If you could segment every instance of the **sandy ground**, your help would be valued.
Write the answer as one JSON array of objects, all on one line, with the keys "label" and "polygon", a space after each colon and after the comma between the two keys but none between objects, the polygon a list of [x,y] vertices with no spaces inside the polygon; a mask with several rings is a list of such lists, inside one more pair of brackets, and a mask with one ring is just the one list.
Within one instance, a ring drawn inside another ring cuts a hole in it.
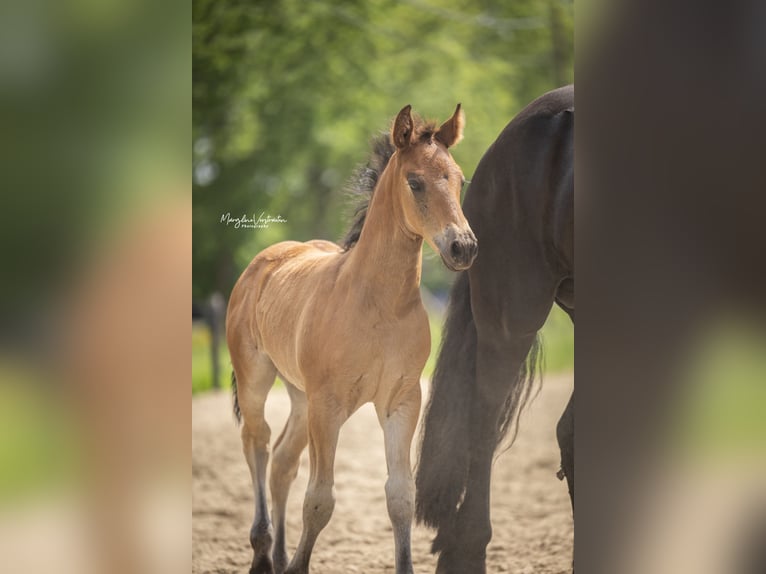
[{"label": "sandy ground", "polygon": [[[569,498],[564,484],[554,476],[559,467],[559,455],[555,438],[555,424],[564,408],[572,388],[572,375],[546,377],[542,391],[522,417],[521,431],[513,448],[499,457],[494,470],[492,500],[493,539],[488,549],[488,572],[523,574],[557,574],[570,572],[573,535]],[[247,573],[252,558],[248,538],[253,513],[253,496],[249,472],[241,451],[239,432],[233,421],[229,392],[204,394],[192,400],[193,516],[193,574]],[[320,536],[312,557],[312,574],[393,573],[393,540],[385,504],[384,487],[386,472],[382,435],[372,405],[367,405],[358,411],[342,429],[336,459],[336,507],[330,523]],[[302,503],[308,476],[308,453],[304,451],[299,472],[288,501],[287,539],[288,555],[292,555],[300,535]],[[416,573],[434,572],[436,560],[429,553],[432,532],[420,525],[413,529],[413,556]],[[267,419],[272,429],[273,440],[279,434],[289,411],[289,399],[285,390],[279,386],[273,390],[267,402]]]}]

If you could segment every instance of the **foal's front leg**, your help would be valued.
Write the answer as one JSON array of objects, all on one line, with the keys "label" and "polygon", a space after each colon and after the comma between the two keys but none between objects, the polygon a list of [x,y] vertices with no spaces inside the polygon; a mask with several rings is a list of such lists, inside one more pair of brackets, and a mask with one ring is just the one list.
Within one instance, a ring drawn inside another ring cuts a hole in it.
[{"label": "foal's front leg", "polygon": [[340,427],[346,419],[346,415],[336,402],[330,396],[315,396],[309,398],[308,420],[310,466],[310,476],[303,507],[303,530],[297,550],[285,574],[308,574],[310,557],[318,535],[330,520],[335,505],[334,482],[334,461]]},{"label": "foal's front leg", "polygon": [[378,417],[384,432],[385,450],[388,472],[388,479],[385,486],[388,511],[394,533],[396,568],[396,574],[413,574],[411,547],[411,531],[414,509],[415,489],[411,466],[410,453],[412,440],[420,412],[421,392],[419,381],[415,380],[410,382],[397,393],[395,398],[386,405],[375,405]]}]

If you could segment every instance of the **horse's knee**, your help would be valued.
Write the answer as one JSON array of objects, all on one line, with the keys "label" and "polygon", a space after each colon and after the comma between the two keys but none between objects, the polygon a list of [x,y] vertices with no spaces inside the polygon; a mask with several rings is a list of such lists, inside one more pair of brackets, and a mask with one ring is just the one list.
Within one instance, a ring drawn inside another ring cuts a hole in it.
[{"label": "horse's knee", "polygon": [[385,487],[388,511],[391,521],[396,524],[401,523],[409,524],[412,520],[414,512],[414,505],[415,493],[414,480],[411,478],[392,478],[387,479]]},{"label": "horse's knee", "polygon": [[241,433],[243,448],[248,455],[248,449],[263,450],[268,450],[271,436],[271,429],[263,417],[254,417],[249,420],[246,420],[242,426]]},{"label": "horse's knee", "polygon": [[311,526],[317,529],[322,529],[329,521],[334,509],[335,503],[335,496],[333,487],[327,484],[309,485],[305,499],[303,513],[305,526]]},{"label": "horse's knee", "polygon": [[493,529],[488,515],[472,522],[465,530],[464,534],[469,548],[483,553],[493,537]]}]

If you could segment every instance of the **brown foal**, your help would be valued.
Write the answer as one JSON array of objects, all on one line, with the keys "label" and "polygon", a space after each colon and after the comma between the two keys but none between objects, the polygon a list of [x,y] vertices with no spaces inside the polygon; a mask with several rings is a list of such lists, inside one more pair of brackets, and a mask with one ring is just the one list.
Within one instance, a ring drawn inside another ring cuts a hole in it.
[{"label": "brown foal", "polygon": [[[280,242],[260,252],[243,273],[232,291],[227,314],[227,339],[236,380],[238,402],[241,412],[243,449],[252,477],[255,495],[255,517],[250,536],[254,556],[250,573],[307,574],[311,553],[319,533],[328,524],[335,504],[333,466],[340,427],[362,404],[373,402],[384,434],[388,479],[385,486],[388,512],[393,527],[397,574],[412,573],[410,534],[415,498],[409,451],[421,407],[420,377],[430,350],[429,322],[419,294],[423,238],[438,252],[449,269],[468,269],[477,254],[477,242],[460,208],[460,194],[464,176],[447,149],[461,140],[464,120],[459,104],[453,116],[439,127],[414,118],[408,105],[398,114],[390,134],[395,149],[376,184],[358,240],[347,250],[330,241]],[[300,454],[308,443],[310,458],[310,477],[303,508],[303,531],[295,554],[288,567],[285,543],[285,509],[289,490],[298,470]],[[266,470],[269,459],[270,429],[264,418],[265,400],[278,374],[285,381],[292,405],[286,426],[274,445],[269,482],[272,500],[272,516],[270,522],[266,497]]]}]

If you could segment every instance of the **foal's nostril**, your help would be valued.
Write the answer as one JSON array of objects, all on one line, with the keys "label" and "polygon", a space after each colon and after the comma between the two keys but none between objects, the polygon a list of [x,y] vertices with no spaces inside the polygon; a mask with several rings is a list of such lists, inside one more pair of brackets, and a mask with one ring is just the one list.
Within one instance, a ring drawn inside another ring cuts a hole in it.
[{"label": "foal's nostril", "polygon": [[450,250],[451,256],[456,259],[460,256],[461,252],[460,243],[456,240],[451,243]]}]

